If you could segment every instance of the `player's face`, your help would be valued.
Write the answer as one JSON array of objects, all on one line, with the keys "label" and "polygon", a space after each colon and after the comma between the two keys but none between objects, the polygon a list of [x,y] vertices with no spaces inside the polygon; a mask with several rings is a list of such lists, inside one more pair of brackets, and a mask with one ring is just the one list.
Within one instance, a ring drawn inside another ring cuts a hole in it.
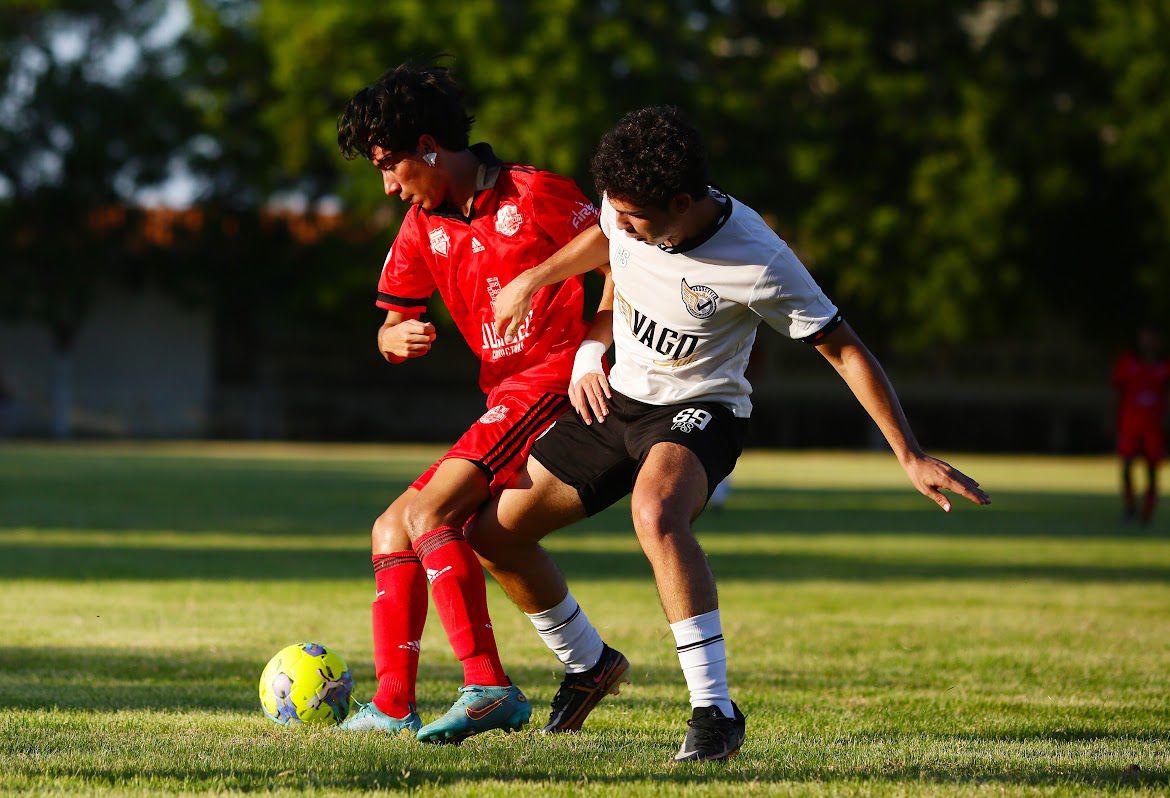
[{"label": "player's face", "polygon": [[388,197],[398,196],[405,202],[419,205],[428,211],[442,204],[447,194],[448,184],[447,174],[443,169],[429,165],[418,153],[392,152],[375,145],[372,149],[372,162],[381,170],[384,191]]},{"label": "player's face", "polygon": [[648,207],[641,207],[620,199],[610,197],[609,202],[616,212],[616,225],[630,237],[642,242],[656,245],[666,242],[676,230],[678,218],[670,208]]}]

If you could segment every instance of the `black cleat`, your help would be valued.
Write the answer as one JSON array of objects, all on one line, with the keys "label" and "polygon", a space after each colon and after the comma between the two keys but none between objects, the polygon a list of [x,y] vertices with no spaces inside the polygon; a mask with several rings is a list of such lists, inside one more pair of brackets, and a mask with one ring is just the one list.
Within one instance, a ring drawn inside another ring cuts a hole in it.
[{"label": "black cleat", "polygon": [[629,668],[629,662],[621,653],[605,645],[599,660],[589,671],[565,675],[557,692],[552,700],[550,718],[541,731],[547,734],[579,731],[589,714],[607,694],[617,695],[622,681]]},{"label": "black cleat", "polygon": [[688,730],[682,745],[674,758],[675,762],[721,761],[733,757],[739,750],[745,739],[745,717],[733,701],[734,718],[726,718],[716,706],[694,708],[691,719],[687,722]]}]

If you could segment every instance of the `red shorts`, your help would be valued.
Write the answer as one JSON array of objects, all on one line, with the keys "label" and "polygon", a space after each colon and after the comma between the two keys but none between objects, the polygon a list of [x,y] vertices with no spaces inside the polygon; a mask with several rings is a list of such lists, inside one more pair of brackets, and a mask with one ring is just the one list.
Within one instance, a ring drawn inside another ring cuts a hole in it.
[{"label": "red shorts", "polygon": [[1160,462],[1165,456],[1164,436],[1161,424],[1155,419],[1121,417],[1119,425],[1118,450],[1120,456],[1127,459],[1136,457],[1140,455],[1152,462]]},{"label": "red shorts", "polygon": [[494,390],[488,397],[488,409],[449,450],[410,486],[420,490],[428,483],[443,461],[453,458],[465,459],[478,466],[488,480],[491,496],[499,495],[525,463],[533,443],[563,413],[572,406],[566,396],[537,389],[511,387]]}]

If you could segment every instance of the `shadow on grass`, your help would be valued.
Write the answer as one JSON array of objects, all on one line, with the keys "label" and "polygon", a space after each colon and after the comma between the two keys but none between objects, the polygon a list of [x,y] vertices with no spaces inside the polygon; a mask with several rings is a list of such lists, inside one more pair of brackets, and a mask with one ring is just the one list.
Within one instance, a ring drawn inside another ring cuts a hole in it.
[{"label": "shadow on grass", "polygon": [[[46,529],[161,530],[187,532],[236,531],[276,537],[291,534],[328,536],[366,534],[374,518],[430,463],[425,460],[401,458],[378,461],[253,460],[186,457],[89,456],[69,457],[64,453],[20,458],[0,452],[0,528]],[[698,526],[707,534],[776,531],[810,535],[845,532],[867,534],[923,534],[960,537],[985,535],[1138,538],[1164,536],[1166,531],[1120,524],[1120,504],[1114,497],[1096,494],[993,490],[996,505],[980,510],[957,501],[959,512],[946,516],[907,485],[903,488],[858,490],[790,488],[736,488],[729,512],[705,515]],[[630,529],[628,511],[620,506],[575,527],[586,531]]]},{"label": "shadow on grass", "polygon": [[[633,790],[646,785],[676,786],[747,783],[763,793],[773,784],[830,783],[859,783],[879,790],[893,783],[916,787],[997,784],[1009,790],[1014,787],[1165,788],[1170,782],[1170,769],[1159,762],[1147,762],[1136,772],[1128,765],[1099,764],[1090,753],[1073,762],[1039,745],[1038,750],[999,755],[979,744],[952,746],[944,754],[930,750],[934,744],[955,742],[947,736],[890,734],[876,751],[853,747],[844,761],[833,761],[833,751],[790,751],[792,758],[753,752],[751,736],[734,762],[672,767],[667,763],[677,744],[678,729],[663,732],[596,735],[567,752],[562,740],[522,741],[501,758],[494,745],[477,755],[466,744],[454,752],[409,742],[402,748],[355,751],[344,737],[332,746],[316,745],[329,767],[314,767],[295,757],[307,744],[263,741],[272,754],[261,764],[195,756],[184,766],[132,760],[105,766],[78,763],[37,765],[36,776],[64,776],[93,785],[120,786],[130,779],[149,779],[154,786],[214,784],[217,789],[265,790],[274,787],[298,791],[412,789],[459,785],[472,794],[477,782],[549,789],[550,783],[557,785],[556,795],[575,785],[600,783]],[[929,763],[912,763],[915,756],[929,757]]]},{"label": "shadow on grass", "polygon": [[[103,711],[154,710],[229,712],[259,712],[257,681],[265,663],[259,659],[240,655],[155,648],[122,650],[98,647],[39,647],[25,646],[0,649],[0,707],[11,709],[46,709]],[[436,716],[446,711],[463,681],[462,668],[447,659],[436,663],[424,657],[418,681],[419,711],[425,716]],[[536,664],[509,664],[509,673],[542,712],[557,688],[559,679],[550,660]],[[667,693],[676,697],[679,713],[685,706],[682,678],[677,669],[636,664],[630,676],[641,687],[667,687]],[[350,660],[348,664],[356,684],[355,698],[366,700],[376,682],[372,662]],[[620,701],[622,707],[668,709],[671,703],[648,695],[637,696],[624,691]]]},{"label": "shadow on grass", "polygon": [[[648,726],[644,718],[632,728],[551,740],[526,734],[507,744],[517,752],[501,767],[497,737],[483,739],[483,752],[446,749],[325,735],[291,738],[257,725],[242,725],[231,737],[250,754],[245,758],[194,756],[183,766],[136,760],[144,754],[127,752],[116,764],[55,763],[57,755],[69,759],[70,742],[62,738],[48,748],[39,743],[34,774],[39,778],[59,774],[94,784],[120,784],[132,775],[190,785],[214,781],[218,787],[256,788],[258,783],[308,789],[364,789],[487,782],[575,782],[692,784],[711,780],[774,782],[841,781],[958,784],[989,782],[1007,785],[1167,786],[1170,772],[1162,761],[1141,761],[1140,773],[1100,762],[1104,756],[1113,761],[1170,743],[1170,734],[1146,731],[1126,732],[1090,725],[1070,726],[1068,717],[1050,719],[1059,728],[1044,729],[1045,717],[1030,717],[1027,729],[977,733],[872,729],[882,718],[868,718],[869,729],[820,738],[778,738],[782,730],[749,721],[749,743],[729,771],[721,767],[660,768],[677,744],[680,723],[662,700],[633,701],[625,694],[612,705],[660,710],[663,720]],[[0,650],[0,705],[12,709],[56,709],[108,712],[126,710],[242,712],[259,714],[253,677],[263,664],[238,655],[204,656],[160,649],[118,652],[107,649],[18,647]],[[424,717],[444,711],[460,675],[454,666],[434,667],[420,685]],[[540,710],[553,690],[546,667],[515,668],[519,683],[540,686],[529,693]],[[638,684],[680,686],[675,668],[638,668]],[[317,749],[329,768],[304,770],[304,749]],[[0,743],[0,751],[21,754],[18,738]],[[206,746],[197,735],[182,744],[205,755]],[[106,724],[102,730],[108,745],[120,732]],[[358,672],[359,683],[371,680],[368,667]],[[609,772],[597,772],[598,763],[612,762]],[[258,749],[271,749],[271,756],[251,756]],[[16,772],[26,759],[16,756]]]},{"label": "shadow on grass", "polygon": [[[100,545],[39,546],[34,544],[0,543],[0,579],[107,580],[242,580],[264,582],[361,579],[369,575],[369,553],[363,549],[282,549],[275,540],[272,548],[168,547]],[[1170,565],[1144,564],[1087,564],[943,561],[868,555],[863,550],[856,554],[751,551],[741,554],[714,551],[710,556],[712,569],[719,580],[776,581],[830,580],[862,582],[917,580],[1049,580],[1069,582],[1170,582]],[[570,580],[606,581],[650,579],[650,569],[640,550],[595,551],[564,549],[551,552]]]}]

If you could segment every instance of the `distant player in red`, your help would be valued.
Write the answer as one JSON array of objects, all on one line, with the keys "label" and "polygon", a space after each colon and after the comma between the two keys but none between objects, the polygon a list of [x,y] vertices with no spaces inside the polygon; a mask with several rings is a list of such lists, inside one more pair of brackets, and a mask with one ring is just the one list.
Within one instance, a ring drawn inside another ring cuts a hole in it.
[{"label": "distant player in red", "polygon": [[1144,457],[1147,465],[1147,488],[1141,512],[1141,520],[1147,524],[1152,518],[1157,499],[1157,469],[1165,454],[1164,422],[1167,404],[1167,393],[1170,388],[1170,361],[1160,355],[1160,343],[1157,333],[1149,328],[1139,334],[1137,352],[1125,352],[1118,358],[1113,371],[1112,381],[1118,397],[1117,412],[1118,452],[1122,459],[1123,485],[1126,519],[1134,519],[1137,515],[1131,471],[1135,458]]},{"label": "distant player in red", "polygon": [[[399,197],[410,206],[382,269],[376,304],[388,313],[378,335],[379,350],[392,365],[427,354],[436,336],[435,326],[419,318],[437,289],[464,339],[481,360],[479,385],[487,396],[486,411],[445,455],[413,483],[374,523],[372,539],[376,594],[372,607],[377,690],[373,699],[343,725],[352,730],[413,731],[424,742],[455,742],[491,728],[517,729],[530,718],[531,706],[503,671],[489,619],[483,570],[463,535],[463,525],[523,467],[532,444],[570,404],[566,396],[575,355],[590,326],[583,319],[583,288],[579,278],[552,286],[541,293],[514,338],[505,340],[493,333],[491,299],[517,275],[547,258],[597,220],[597,211],[572,180],[531,167],[501,162],[487,144],[468,145],[472,117],[465,112],[460,89],[445,68],[401,66],[352,97],[339,121],[339,147],[348,158],[368,158],[381,172],[385,194]],[[414,707],[420,641],[426,617],[428,579],[436,609],[465,675],[459,698],[447,714],[423,727]]]}]

